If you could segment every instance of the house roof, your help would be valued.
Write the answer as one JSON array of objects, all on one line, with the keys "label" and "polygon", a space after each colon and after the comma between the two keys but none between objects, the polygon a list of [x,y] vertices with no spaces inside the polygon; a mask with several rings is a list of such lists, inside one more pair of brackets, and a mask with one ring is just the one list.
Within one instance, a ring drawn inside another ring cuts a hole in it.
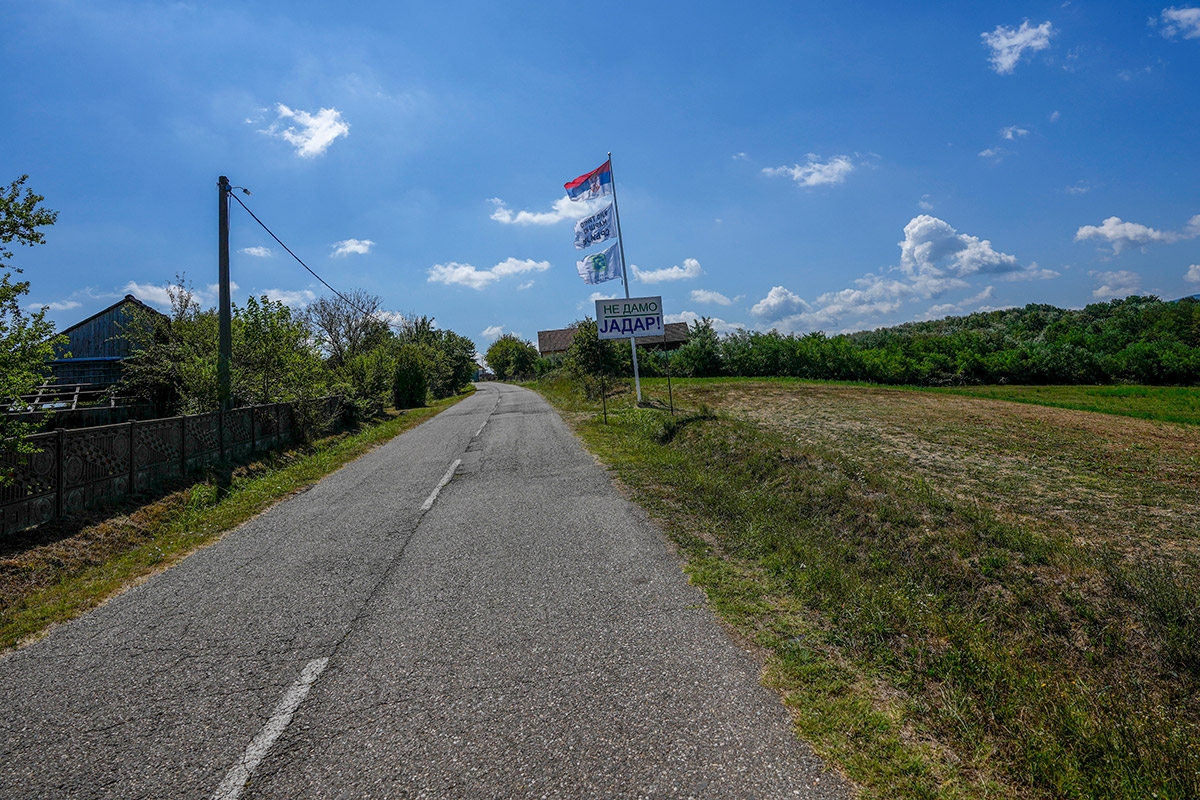
[{"label": "house roof", "polygon": [[144,303],[131,294],[127,294],[123,299],[83,320],[57,333],[61,335],[68,335],[73,331],[86,325],[108,314],[126,304],[132,303],[156,315],[166,318],[166,316],[160,312]]},{"label": "house roof", "polygon": [[[541,355],[564,352],[568,350],[573,340],[576,328],[565,328],[538,332],[538,350]],[[680,346],[688,340],[688,324],[683,322],[664,324],[665,336],[665,344],[669,349]],[[664,345],[664,337],[655,336],[636,337],[636,345],[643,347]]]}]

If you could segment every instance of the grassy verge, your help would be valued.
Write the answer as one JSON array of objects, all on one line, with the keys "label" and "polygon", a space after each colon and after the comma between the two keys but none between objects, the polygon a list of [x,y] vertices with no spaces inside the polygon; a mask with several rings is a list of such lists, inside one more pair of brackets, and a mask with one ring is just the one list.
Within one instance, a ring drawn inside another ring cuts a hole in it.
[{"label": "grassy verge", "polygon": [[[627,397],[610,399],[608,425],[565,384],[545,385],[542,390],[679,545],[691,575],[726,621],[769,652],[766,677],[793,710],[798,732],[863,788],[863,797],[964,798],[1019,797],[1173,798],[1200,797],[1200,571],[1200,443],[1191,427],[925,392],[773,382],[676,381],[676,418],[657,408],[634,408]],[[646,393],[665,400],[665,387],[647,380]]]},{"label": "grassy verge", "polygon": [[320,480],[371,449],[412,428],[465,397],[461,395],[424,408],[408,410],[354,431],[325,438],[301,449],[267,455],[261,460],[221,472],[210,472],[201,479],[158,500],[117,513],[46,525],[0,539],[0,651],[34,638],[53,625],[73,619],[127,587],[174,564],[289,495]]},{"label": "grassy verge", "polygon": [[1099,412],[1152,420],[1200,425],[1200,387],[1109,386],[989,386],[931,389],[927,391],[948,393],[1013,401],[1053,407]]}]

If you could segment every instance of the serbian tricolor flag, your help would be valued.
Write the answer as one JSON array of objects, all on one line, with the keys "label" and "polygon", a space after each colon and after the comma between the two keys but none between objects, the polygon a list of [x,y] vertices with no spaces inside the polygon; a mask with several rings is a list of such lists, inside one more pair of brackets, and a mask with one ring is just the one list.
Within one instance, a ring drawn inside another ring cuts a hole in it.
[{"label": "serbian tricolor flag", "polygon": [[564,185],[568,196],[572,201],[587,200],[612,194],[612,178],[611,159],[594,170],[578,177]]}]

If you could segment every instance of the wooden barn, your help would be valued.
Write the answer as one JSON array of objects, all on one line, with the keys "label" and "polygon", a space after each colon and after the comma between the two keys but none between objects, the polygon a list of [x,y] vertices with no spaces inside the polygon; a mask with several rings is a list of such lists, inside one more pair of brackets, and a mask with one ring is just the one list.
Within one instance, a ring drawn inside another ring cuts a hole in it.
[{"label": "wooden barn", "polygon": [[[645,336],[635,338],[638,347],[654,350],[672,350],[680,348],[688,341],[689,324],[682,322],[664,324],[665,336]],[[538,331],[538,349],[541,356],[566,353],[572,343],[575,333],[575,328]],[[621,342],[628,342],[622,338]]]},{"label": "wooden barn", "polygon": [[57,356],[50,363],[54,380],[58,385],[83,384],[94,388],[105,389],[121,380],[120,362],[131,354],[131,344],[123,335],[126,326],[132,323],[139,312],[166,318],[162,314],[131,295],[126,295],[121,301],[60,332],[68,338],[68,343],[57,351]]}]

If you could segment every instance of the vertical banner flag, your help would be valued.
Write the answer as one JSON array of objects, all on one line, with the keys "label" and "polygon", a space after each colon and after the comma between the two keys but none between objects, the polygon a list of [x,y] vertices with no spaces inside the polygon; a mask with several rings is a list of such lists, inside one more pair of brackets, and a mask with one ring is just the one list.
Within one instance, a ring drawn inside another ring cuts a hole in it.
[{"label": "vertical banner flag", "polygon": [[623,272],[623,268],[618,245],[614,244],[600,253],[592,254],[577,262],[577,267],[579,274],[586,284],[597,284],[621,277]]},{"label": "vertical banner flag", "polygon": [[612,174],[611,161],[606,161],[603,165],[590,172],[580,176],[564,185],[568,196],[572,201],[588,200],[612,194]]},{"label": "vertical banner flag", "polygon": [[575,225],[575,249],[586,249],[592,245],[615,237],[615,217],[613,213],[613,206],[611,203],[600,211],[588,217],[577,221]]}]

